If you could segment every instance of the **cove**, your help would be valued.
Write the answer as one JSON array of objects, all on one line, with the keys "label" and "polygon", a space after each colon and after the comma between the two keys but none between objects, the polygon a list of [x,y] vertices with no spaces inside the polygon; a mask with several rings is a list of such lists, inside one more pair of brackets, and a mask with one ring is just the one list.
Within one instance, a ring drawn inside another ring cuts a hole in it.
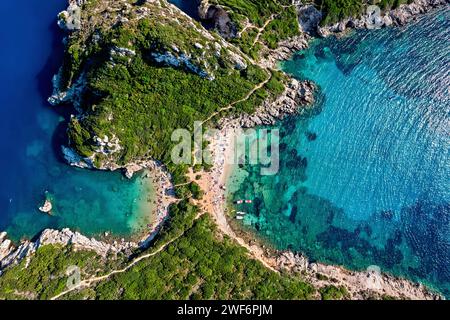
[{"label": "cove", "polygon": [[234,169],[228,181],[230,202],[240,199],[254,199],[253,204],[234,205],[235,210],[247,212],[243,226],[277,248],[304,252],[310,259],[361,270],[373,265],[380,267],[382,271],[425,283],[450,296],[450,107],[448,88],[450,84],[450,11],[445,9],[423,17],[405,27],[367,31],[359,31],[340,39],[333,37],[312,42],[310,48],[294,55],[292,59],[281,64],[283,70],[300,79],[310,79],[319,86],[313,113],[290,118],[278,124],[281,134],[279,174],[272,176],[259,176],[259,167],[249,166]]},{"label": "cove", "polygon": [[[66,143],[66,127],[70,114],[74,112],[71,106],[53,108],[45,101],[51,93],[51,80],[61,64],[64,49],[62,43],[63,35],[56,25],[56,17],[59,12],[67,7],[67,0],[49,1],[36,1],[26,0],[21,2],[5,1],[0,2],[0,12],[5,13],[0,23],[0,40],[2,47],[0,54],[0,139],[2,176],[0,180],[0,231],[7,231],[10,237],[15,240],[25,237],[30,238],[45,228],[58,228],[69,227],[88,235],[96,235],[108,231],[117,236],[129,236],[142,230],[151,218],[153,185],[141,176],[128,181],[119,173],[100,172],[71,168],[63,160],[61,154],[61,144]],[[54,216],[49,216],[38,211],[38,207],[43,203],[46,191],[54,200]]]}]

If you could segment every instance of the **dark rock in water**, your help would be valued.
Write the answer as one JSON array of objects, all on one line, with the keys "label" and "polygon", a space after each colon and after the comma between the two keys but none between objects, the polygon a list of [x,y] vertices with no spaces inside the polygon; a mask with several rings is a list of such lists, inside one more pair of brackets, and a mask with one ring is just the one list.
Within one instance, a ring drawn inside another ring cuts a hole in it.
[{"label": "dark rock in water", "polygon": [[301,60],[305,59],[305,54],[301,53],[295,53],[293,56],[293,61]]},{"label": "dark rock in water", "polygon": [[259,198],[261,197],[256,197],[253,202],[255,211],[254,213],[256,217],[259,217],[262,209],[264,209],[265,205],[263,199]]},{"label": "dark rock in water", "polygon": [[394,214],[396,213],[392,212],[394,211],[389,210],[381,212],[381,217],[388,220],[392,220],[394,218]]},{"label": "dark rock in water", "polygon": [[304,225],[301,230],[302,230],[302,234],[306,236],[307,234],[308,236],[308,228],[309,230],[308,225]]},{"label": "dark rock in water", "polygon": [[335,215],[335,212],[332,210],[328,210],[327,213],[328,214],[326,220],[327,225],[332,225]]},{"label": "dark rock in water", "polygon": [[289,153],[290,157],[292,158],[296,158],[298,154],[297,150],[294,148],[295,149],[291,149]]},{"label": "dark rock in water", "polygon": [[363,230],[367,235],[369,237],[371,236],[373,232],[371,227],[367,224],[365,224],[363,228]]},{"label": "dark rock in water", "polygon": [[317,138],[317,134],[313,132],[309,132],[309,131],[305,134],[306,136],[308,141],[315,141]]},{"label": "dark rock in water", "polygon": [[298,210],[297,206],[293,206],[292,210],[291,211],[291,215],[290,213],[289,220],[293,223],[297,222],[296,221],[296,218]]}]

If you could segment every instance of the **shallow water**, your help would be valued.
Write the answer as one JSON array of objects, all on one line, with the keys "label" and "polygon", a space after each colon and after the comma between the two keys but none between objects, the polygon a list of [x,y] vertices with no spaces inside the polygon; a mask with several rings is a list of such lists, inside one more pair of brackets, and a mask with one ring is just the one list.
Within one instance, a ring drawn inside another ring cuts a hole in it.
[{"label": "shallow water", "polygon": [[236,208],[249,213],[243,222],[246,226],[279,248],[298,250],[306,253],[312,259],[330,263],[341,264],[354,269],[363,269],[375,264],[385,271],[422,281],[450,295],[450,105],[449,96],[450,74],[450,15],[448,10],[432,14],[407,27],[372,31],[362,31],[340,40],[333,38],[315,42],[308,51],[300,52],[282,65],[283,69],[301,79],[311,79],[320,86],[314,115],[288,119],[279,124],[281,132],[281,168],[278,175],[265,177],[259,175],[259,167],[249,167],[234,171],[229,183],[238,189],[231,199],[254,198],[254,204]]},{"label": "shallow water", "polygon": [[[49,1],[38,1],[26,0],[17,2],[3,0],[0,4],[0,12],[5,13],[0,22],[0,42],[2,46],[0,53],[0,138],[2,178],[0,180],[0,230],[6,230],[12,238],[17,240],[22,237],[31,237],[43,229],[49,227],[57,228],[68,227],[93,235],[106,231],[111,231],[117,235],[128,236],[150,220],[150,209],[146,198],[153,192],[150,182],[139,177],[129,181],[123,178],[120,173],[96,172],[72,168],[66,165],[61,158],[60,144],[65,143],[66,121],[73,111],[69,105],[53,108],[45,101],[51,92],[51,78],[61,64],[63,48],[61,43],[63,35],[56,26],[56,15],[67,6],[67,0]],[[54,200],[54,217],[39,212],[38,208],[44,200],[46,190]]]}]

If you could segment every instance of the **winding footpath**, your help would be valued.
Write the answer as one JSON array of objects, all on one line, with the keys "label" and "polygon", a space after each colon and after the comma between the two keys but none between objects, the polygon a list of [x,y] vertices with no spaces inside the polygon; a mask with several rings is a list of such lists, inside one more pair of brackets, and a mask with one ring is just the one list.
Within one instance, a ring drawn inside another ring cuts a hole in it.
[{"label": "winding footpath", "polygon": [[[114,275],[126,272],[142,260],[152,257],[163,251],[171,244],[185,234],[186,231],[166,243],[155,251],[138,257],[131,262],[124,268],[112,271],[106,275],[89,278],[81,281],[75,285],[53,297],[49,300],[56,300],[76,290],[89,287],[94,283],[106,280],[107,279]],[[202,122],[202,124],[206,123],[219,113],[232,108],[237,104],[248,100],[253,94],[255,92],[261,88],[270,81],[271,75],[269,71],[269,77],[265,80],[257,85],[250,91],[243,98],[233,102],[227,106],[220,109],[214,113],[212,115]],[[248,247],[243,240],[237,237],[231,229],[226,222],[224,215],[222,221],[218,225],[220,230],[238,242],[241,246],[246,247],[249,251],[253,253],[251,248]],[[273,271],[277,271],[265,262],[264,260],[258,259],[267,267]],[[200,211],[202,212],[196,217],[194,221],[199,219],[203,214],[204,211]],[[212,216],[217,217],[216,212]],[[225,219],[225,225],[223,219]],[[223,226],[228,226],[227,228]]]},{"label": "winding footpath", "polygon": [[[91,287],[90,286],[94,283],[102,281],[107,279],[117,274],[123,273],[127,271],[141,261],[152,257],[158,254],[166,249],[167,247],[180,238],[190,229],[188,229],[176,237],[167,242],[155,251],[138,257],[133,260],[125,267],[121,269],[114,270],[107,274],[102,276],[92,277],[81,281],[77,284],[62,292],[49,299],[52,300],[56,300],[69,293],[79,289]],[[195,217],[194,222],[200,218],[204,214],[201,212]]]}]

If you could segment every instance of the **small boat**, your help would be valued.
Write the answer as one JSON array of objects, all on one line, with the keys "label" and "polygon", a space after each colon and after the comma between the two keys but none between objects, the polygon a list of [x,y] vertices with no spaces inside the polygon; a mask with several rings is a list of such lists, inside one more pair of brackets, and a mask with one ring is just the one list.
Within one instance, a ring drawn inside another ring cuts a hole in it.
[{"label": "small boat", "polygon": [[245,200],[245,203],[250,204],[252,203],[252,200]]},{"label": "small boat", "polygon": [[247,213],[245,212],[238,211],[237,214],[240,215],[244,215]]},{"label": "small boat", "polygon": [[237,199],[236,204],[242,204],[245,202],[242,200],[238,200]]},{"label": "small boat", "polygon": [[236,219],[238,220],[242,220],[245,218],[242,216],[236,216]]}]

